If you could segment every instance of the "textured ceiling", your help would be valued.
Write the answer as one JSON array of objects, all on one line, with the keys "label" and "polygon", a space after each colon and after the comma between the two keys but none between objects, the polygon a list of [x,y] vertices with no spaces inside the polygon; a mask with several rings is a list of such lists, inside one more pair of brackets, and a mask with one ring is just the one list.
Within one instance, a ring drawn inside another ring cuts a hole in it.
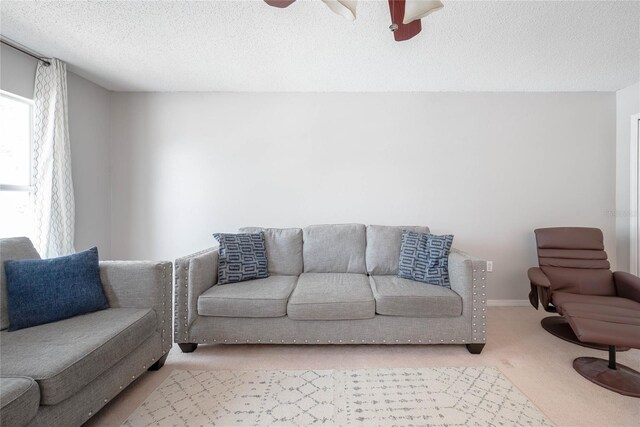
[{"label": "textured ceiling", "polygon": [[271,8],[261,1],[158,2],[135,1],[123,2],[19,2],[2,0],[0,4],[0,32],[5,36],[49,56],[58,57],[70,64],[70,69],[112,90],[125,91],[543,91],[614,91],[640,80],[640,2],[464,2],[443,0],[446,8],[423,19],[423,32],[412,40],[396,43],[388,30],[389,16],[386,1],[359,1],[356,21],[350,22],[334,14],[321,1],[299,0],[287,9]]}]

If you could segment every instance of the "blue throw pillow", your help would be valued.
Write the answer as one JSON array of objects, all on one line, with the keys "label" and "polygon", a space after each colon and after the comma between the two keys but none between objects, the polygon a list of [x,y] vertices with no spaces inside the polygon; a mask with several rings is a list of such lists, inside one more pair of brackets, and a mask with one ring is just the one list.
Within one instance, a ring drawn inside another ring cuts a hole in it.
[{"label": "blue throw pillow", "polygon": [[14,260],[5,262],[9,325],[9,331],[40,325],[108,308],[108,304],[100,278],[98,250],[94,247],[86,251],[63,257],[39,260]]},{"label": "blue throw pillow", "polygon": [[245,233],[233,234],[215,233],[214,236],[220,244],[219,254],[218,277],[218,284],[225,284],[269,277],[263,231],[258,233]]},{"label": "blue throw pillow", "polygon": [[454,235],[448,235],[438,236],[427,233],[420,233],[404,231],[402,235],[398,277],[446,287],[450,289],[450,283],[448,269],[448,258]]}]

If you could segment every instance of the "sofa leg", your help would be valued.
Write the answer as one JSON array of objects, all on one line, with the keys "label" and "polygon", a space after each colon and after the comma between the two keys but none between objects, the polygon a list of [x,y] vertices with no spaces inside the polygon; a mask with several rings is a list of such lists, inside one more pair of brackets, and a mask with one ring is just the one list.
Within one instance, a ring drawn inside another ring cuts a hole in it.
[{"label": "sofa leg", "polygon": [[486,344],[466,344],[467,350],[472,354],[480,354],[482,351],[485,345]]},{"label": "sofa leg", "polygon": [[198,345],[197,343],[179,343],[178,345],[183,353],[190,353],[196,350],[196,349]]},{"label": "sofa leg", "polygon": [[164,366],[165,363],[168,356],[168,353],[166,353],[152,365],[148,368],[148,371],[157,371]]}]

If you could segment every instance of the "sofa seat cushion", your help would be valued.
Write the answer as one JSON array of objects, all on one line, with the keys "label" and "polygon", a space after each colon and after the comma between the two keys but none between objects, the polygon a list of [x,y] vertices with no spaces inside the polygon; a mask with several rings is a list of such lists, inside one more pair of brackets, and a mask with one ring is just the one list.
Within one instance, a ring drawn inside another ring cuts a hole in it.
[{"label": "sofa seat cushion", "polygon": [[24,377],[2,377],[0,380],[0,425],[7,426],[26,426],[36,415],[40,401],[40,394],[38,385],[32,378]]},{"label": "sofa seat cushion", "polygon": [[40,388],[41,405],[54,405],[70,397],[79,391],[102,373],[114,365],[153,334],[156,327],[156,313],[151,309],[112,308],[34,327],[22,329],[14,332],[2,331],[0,337],[2,344],[0,348],[0,376],[27,376],[36,380]]},{"label": "sofa seat cushion", "polygon": [[197,306],[198,314],[204,316],[239,317],[281,317],[286,315],[287,301],[296,284],[297,276],[283,276],[274,275],[270,277],[225,285],[215,285],[199,296]]},{"label": "sofa seat cushion", "polygon": [[376,302],[376,313],[383,315],[411,317],[456,317],[462,315],[462,298],[454,291],[446,287],[428,284],[388,275],[386,276],[370,276],[371,285]]},{"label": "sofa seat cushion", "polygon": [[345,320],[368,319],[375,317],[375,302],[367,276],[363,274],[339,273],[303,273],[299,278],[295,289],[290,297],[287,307],[287,313],[290,318],[296,320]]}]

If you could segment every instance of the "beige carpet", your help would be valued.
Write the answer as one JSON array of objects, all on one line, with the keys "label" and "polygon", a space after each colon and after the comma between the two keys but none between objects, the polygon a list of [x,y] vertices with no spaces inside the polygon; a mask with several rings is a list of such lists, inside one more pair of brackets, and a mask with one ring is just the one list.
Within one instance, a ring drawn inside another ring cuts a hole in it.
[{"label": "beige carpet", "polygon": [[552,426],[542,413],[495,368],[489,367],[397,369],[229,371],[191,371],[175,370],[127,420],[123,426],[134,427],[165,425],[170,426],[305,426],[310,425],[413,426],[418,425],[441,426]]},{"label": "beige carpet", "polygon": [[[540,319],[549,314],[529,307],[491,307],[488,311],[488,343],[481,355],[470,355],[464,346],[441,345],[427,346],[340,346],[336,345],[318,346],[242,345],[214,346],[201,346],[192,354],[182,354],[176,345],[171,352],[164,369],[143,375],[88,422],[89,426],[119,426],[130,416],[174,370],[315,370],[338,369],[491,366],[497,367],[510,382],[526,395],[551,422],[558,426],[621,426],[638,427],[640,416],[640,399],[623,396],[594,385],[575,372],[571,365],[574,358],[581,356],[607,357],[606,353],[570,344],[548,334],[539,325]],[[618,353],[618,362],[640,370],[640,349]]]}]

